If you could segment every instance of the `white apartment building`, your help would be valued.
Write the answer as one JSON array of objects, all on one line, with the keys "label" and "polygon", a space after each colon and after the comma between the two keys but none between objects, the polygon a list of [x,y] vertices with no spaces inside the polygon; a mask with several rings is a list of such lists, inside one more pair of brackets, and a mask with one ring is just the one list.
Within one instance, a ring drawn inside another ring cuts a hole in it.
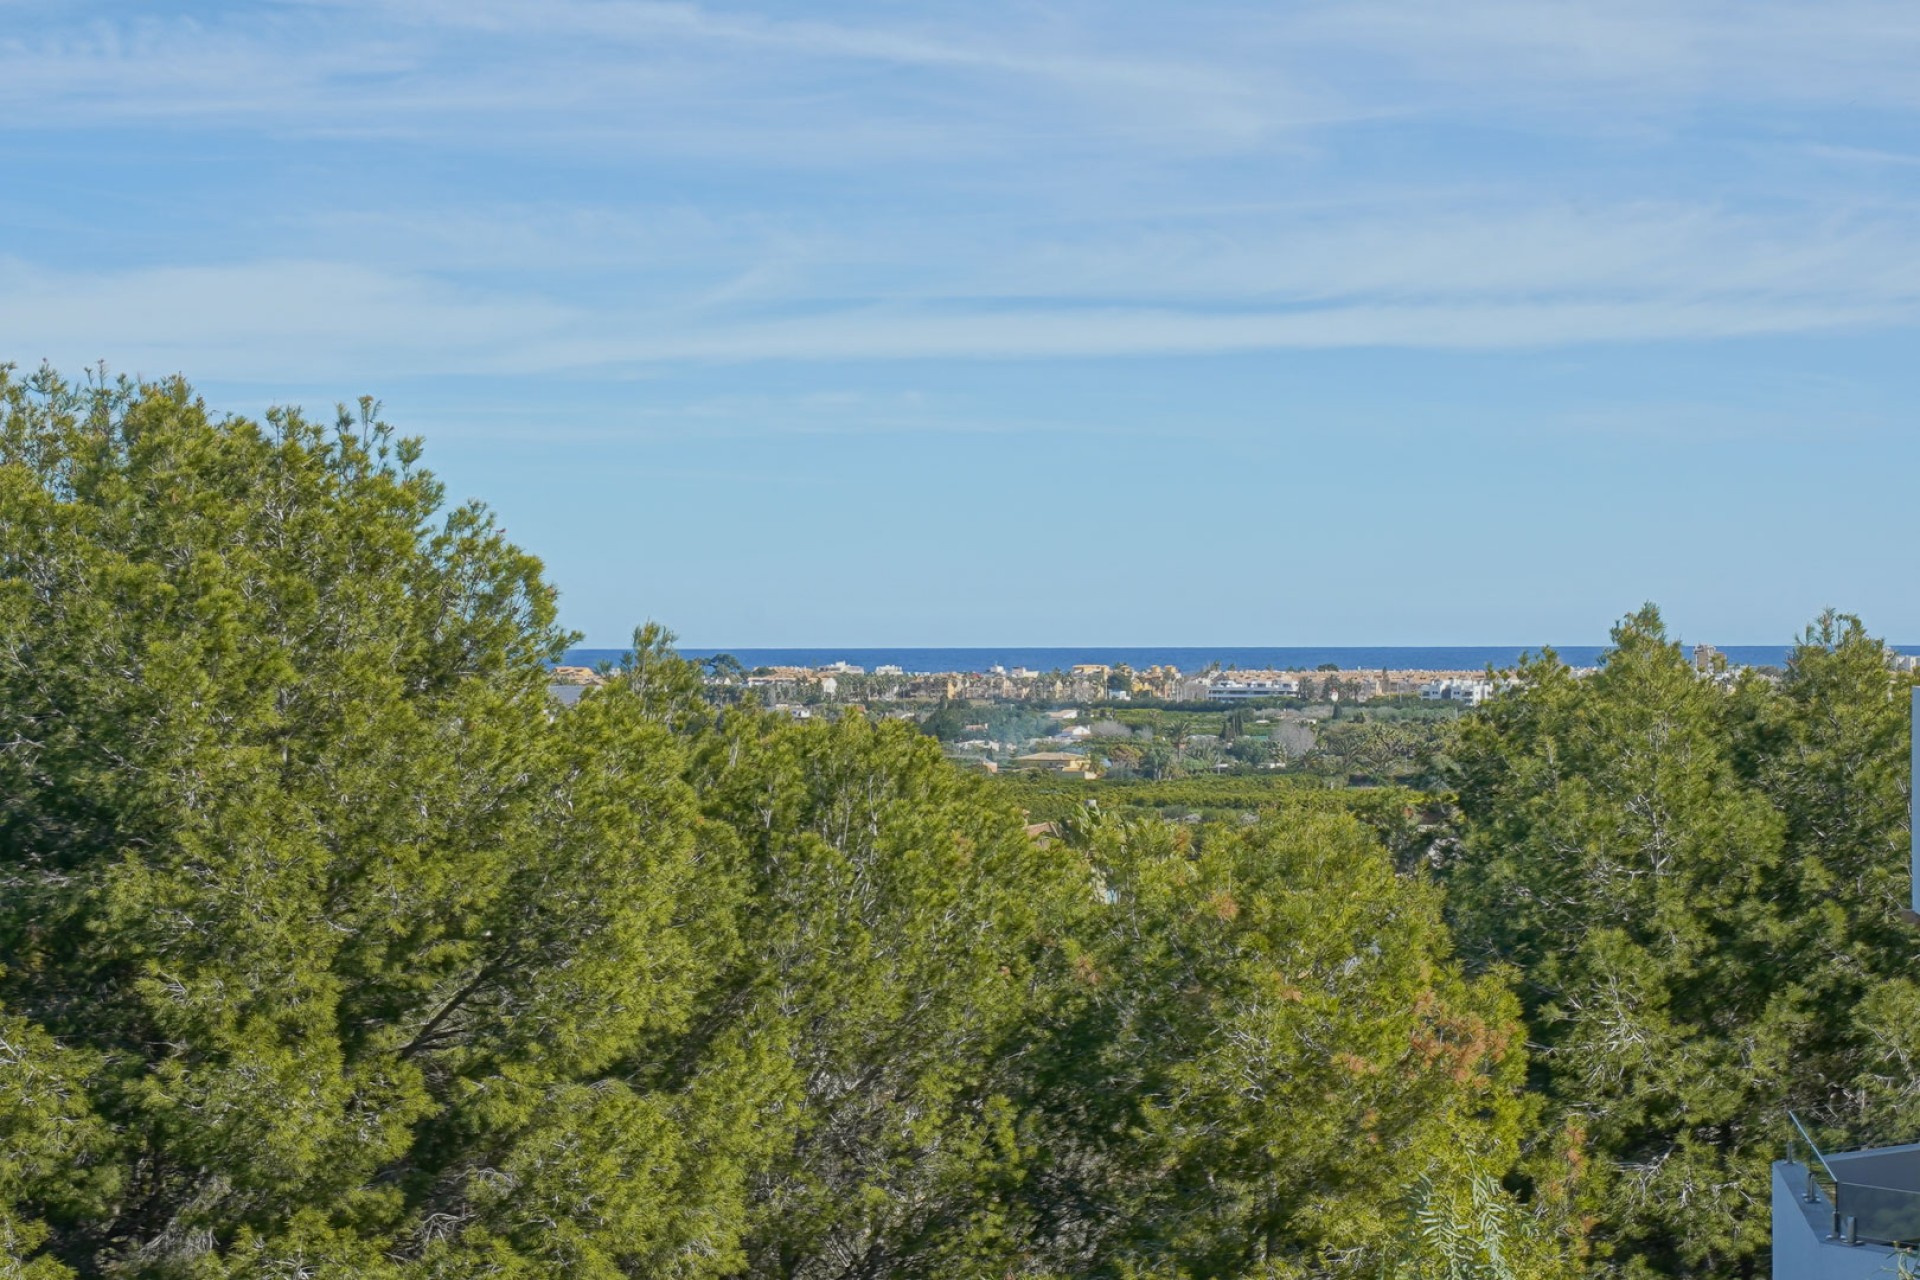
[{"label": "white apartment building", "polygon": [[1461,702],[1469,706],[1479,706],[1494,695],[1495,687],[1491,682],[1483,680],[1449,680],[1432,681],[1421,688],[1420,695],[1424,700]]},{"label": "white apartment building", "polygon": [[1208,699],[1225,701],[1298,696],[1300,692],[1299,679],[1292,677],[1268,676],[1244,676],[1228,675],[1219,677],[1208,684],[1206,695]]}]

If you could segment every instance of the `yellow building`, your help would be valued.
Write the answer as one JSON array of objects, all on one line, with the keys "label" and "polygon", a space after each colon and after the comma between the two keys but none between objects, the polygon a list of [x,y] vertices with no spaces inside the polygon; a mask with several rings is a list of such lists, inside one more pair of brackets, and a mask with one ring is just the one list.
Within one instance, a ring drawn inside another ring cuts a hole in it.
[{"label": "yellow building", "polygon": [[1020,756],[1013,761],[1015,767],[1068,774],[1078,774],[1089,777],[1093,776],[1090,757],[1078,753],[1054,751],[1043,751]]}]

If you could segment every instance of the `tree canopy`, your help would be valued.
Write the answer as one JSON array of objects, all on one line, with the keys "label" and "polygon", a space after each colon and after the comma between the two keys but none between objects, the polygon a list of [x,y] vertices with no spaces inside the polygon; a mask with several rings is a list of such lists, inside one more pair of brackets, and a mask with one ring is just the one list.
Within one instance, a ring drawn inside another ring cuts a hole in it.
[{"label": "tree canopy", "polygon": [[[1089,808],[1082,785],[964,774],[915,726],[850,714],[793,722],[676,654],[666,630],[642,625],[626,660],[566,709],[547,695],[548,669],[569,644],[540,567],[480,504],[456,504],[367,401],[324,424],[284,409],[257,421],[214,414],[182,381],[86,383],[0,371],[0,1277],[374,1280],[954,1277],[1393,1277],[1753,1276],[1764,1267],[1766,1168],[1789,1105],[1832,1134],[1905,1139],[1920,1127],[1920,935],[1903,924],[1907,678],[1854,618],[1824,615],[1778,678],[1694,669],[1649,608],[1623,621],[1601,671],[1581,676],[1547,654],[1435,744],[1356,718],[1344,772],[1444,779],[1456,804],[1402,787],[1339,791],[1230,778],[1112,783]],[[941,731],[981,722],[951,706]]]},{"label": "tree canopy", "polygon": [[1789,1107],[1845,1142],[1910,1140],[1920,1123],[1914,1071],[1920,934],[1899,921],[1906,898],[1908,683],[1857,619],[1829,612],[1804,634],[1780,679],[1695,670],[1650,606],[1620,623],[1601,671],[1581,679],[1550,654],[1520,669],[1520,686],[1465,721],[1455,753],[1462,845],[1450,874],[1452,914],[1469,955],[1518,968],[1542,1091],[1557,1113],[1584,1126],[1598,1155],[1603,1244],[1626,1275],[1754,1275],[1766,1265],[1768,1162],[1780,1154]]},{"label": "tree canopy", "polygon": [[564,712],[545,694],[546,670],[567,645],[539,567],[479,504],[457,505],[367,402],[324,425],[290,409],[254,421],[213,414],[182,381],[73,385],[0,374],[0,1275],[28,1276],[593,1277],[1314,1274],[1377,1267],[1419,1195],[1461,1195],[1514,1162],[1526,1112],[1513,1004],[1500,978],[1460,974],[1433,889],[1400,875],[1369,829],[1343,815],[1304,810],[1217,833],[1114,820],[1038,843],[1003,793],[948,766],[935,741],[900,723],[789,722],[742,703],[718,707],[660,628],[642,627],[626,663]]}]

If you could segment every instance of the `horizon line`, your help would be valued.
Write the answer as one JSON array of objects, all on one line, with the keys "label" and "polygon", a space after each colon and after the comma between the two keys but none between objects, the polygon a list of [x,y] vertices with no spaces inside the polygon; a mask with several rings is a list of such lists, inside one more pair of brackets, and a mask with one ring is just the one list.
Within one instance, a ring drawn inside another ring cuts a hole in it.
[{"label": "horizon line", "polygon": [[[714,645],[675,641],[673,647],[680,651],[715,652],[780,650],[798,652],[872,651],[885,650],[973,650],[1020,649],[1038,650],[1151,649],[1169,650],[1246,649],[1510,649],[1522,650],[1612,647],[1612,641],[1515,643],[1507,642],[1238,643],[1101,643],[1073,644],[1009,642],[981,643],[843,643],[839,644],[781,643]],[[1760,648],[1794,648],[1799,641],[1737,641],[1703,642],[1676,638],[1670,642],[1686,647],[1705,643],[1717,649]],[[569,646],[569,651],[591,650],[613,652],[631,651],[631,642],[620,645],[580,643]],[[1920,643],[1881,641],[1891,649],[1920,648]]]}]

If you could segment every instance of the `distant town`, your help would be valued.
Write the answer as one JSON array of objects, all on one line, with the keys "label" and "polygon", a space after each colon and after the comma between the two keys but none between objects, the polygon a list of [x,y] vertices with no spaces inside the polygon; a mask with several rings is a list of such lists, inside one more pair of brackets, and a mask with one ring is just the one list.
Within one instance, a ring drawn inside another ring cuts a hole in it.
[{"label": "distant town", "polygon": [[[768,706],[796,708],[822,704],[910,703],[955,700],[1044,704],[1149,701],[1164,702],[1235,702],[1276,699],[1364,702],[1383,696],[1416,695],[1424,699],[1477,705],[1495,691],[1485,671],[1454,670],[1300,671],[1205,669],[1189,673],[1164,664],[1136,671],[1122,665],[1086,663],[1049,671],[994,666],[983,672],[916,672],[885,665],[869,669],[841,661],[814,667],[729,667],[725,655],[704,664],[710,685],[761,690]],[[561,666],[554,668],[556,686],[588,686],[602,677],[589,667]]]},{"label": "distant town", "polygon": [[[863,666],[839,660],[816,666],[744,666],[725,653],[700,661],[710,692],[719,703],[747,698],[799,720],[858,708],[873,717],[912,720],[941,741],[954,760],[987,772],[1028,771],[1083,778],[1303,771],[1351,782],[1391,781],[1415,767],[1436,726],[1496,695],[1501,684],[1485,670],[1400,669],[1342,670],[1329,663],[1317,670],[1239,669],[1214,665],[1189,671],[1165,664],[1136,669],[1120,664],[1085,662],[1046,671],[994,665],[983,671],[910,671],[896,665]],[[555,668],[552,693],[568,704],[607,677],[592,667],[565,665]]]},{"label": "distant town", "polygon": [[[801,720],[857,709],[872,717],[910,720],[935,737],[956,762],[990,773],[1035,773],[1083,779],[1169,778],[1227,774],[1292,774],[1339,786],[1419,782],[1454,717],[1497,696],[1510,679],[1484,669],[1381,668],[1247,669],[1211,664],[1191,671],[1163,663],[1136,669],[1120,663],[1082,662],[1047,670],[993,665],[979,671],[912,671],[897,665],[834,661],[812,666],[747,666],[725,653],[698,660],[711,695],[720,704],[751,698],[770,710]],[[606,678],[604,670],[577,665],[556,666],[550,692],[568,705]],[[1730,663],[1718,648],[1701,644],[1690,653],[1703,678],[1731,680],[1747,669]],[[1910,655],[1894,661],[1912,667]]]}]

